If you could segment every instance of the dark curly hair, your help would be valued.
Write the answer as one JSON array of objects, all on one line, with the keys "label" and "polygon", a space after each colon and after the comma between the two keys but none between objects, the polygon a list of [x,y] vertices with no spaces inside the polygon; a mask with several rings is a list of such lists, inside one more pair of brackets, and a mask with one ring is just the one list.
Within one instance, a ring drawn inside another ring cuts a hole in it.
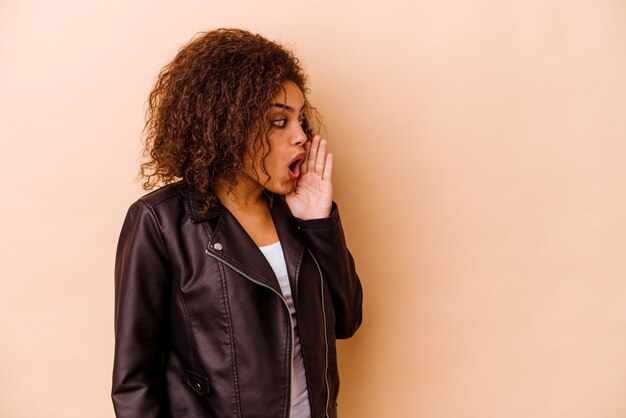
[{"label": "dark curly hair", "polygon": [[[262,151],[262,162],[270,151],[267,137],[271,127],[269,116],[274,97],[282,88],[284,82],[293,81],[305,96],[303,129],[309,139],[312,135],[311,120],[319,121],[319,116],[306,99],[308,80],[293,52],[261,36],[240,29],[219,29],[197,34],[192,40],[180,49],[174,59],[162,69],[149,96],[144,131],[144,153],[147,159],[141,166],[144,189],[149,190],[159,186],[182,180],[206,197],[207,204],[214,199],[214,188],[217,181],[223,182],[231,189],[242,168],[245,154],[250,148],[253,157]],[[267,172],[263,163],[263,172]]]}]

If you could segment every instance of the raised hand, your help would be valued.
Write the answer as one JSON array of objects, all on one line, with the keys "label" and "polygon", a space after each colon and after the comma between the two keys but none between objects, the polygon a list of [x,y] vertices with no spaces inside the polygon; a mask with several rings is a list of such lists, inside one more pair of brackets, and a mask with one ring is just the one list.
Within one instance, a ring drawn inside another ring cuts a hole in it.
[{"label": "raised hand", "polygon": [[293,215],[298,218],[305,220],[312,219],[324,218],[329,216],[332,204],[332,186],[331,179],[333,154],[326,154],[326,147],[327,141],[316,134],[311,142],[307,142],[305,145],[306,156],[300,168],[301,172],[294,190],[286,195],[286,201]]}]

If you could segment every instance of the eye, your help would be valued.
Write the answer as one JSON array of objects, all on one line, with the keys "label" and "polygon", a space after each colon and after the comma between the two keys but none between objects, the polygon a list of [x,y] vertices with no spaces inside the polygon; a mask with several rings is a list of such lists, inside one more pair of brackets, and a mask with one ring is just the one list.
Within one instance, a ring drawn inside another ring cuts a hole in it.
[{"label": "eye", "polygon": [[273,120],[271,123],[275,126],[279,128],[284,128],[287,124],[287,119],[276,119],[278,120]]},{"label": "eye", "polygon": [[305,125],[307,121],[306,118],[301,118],[303,119],[299,119],[299,123],[302,127],[303,126]]}]

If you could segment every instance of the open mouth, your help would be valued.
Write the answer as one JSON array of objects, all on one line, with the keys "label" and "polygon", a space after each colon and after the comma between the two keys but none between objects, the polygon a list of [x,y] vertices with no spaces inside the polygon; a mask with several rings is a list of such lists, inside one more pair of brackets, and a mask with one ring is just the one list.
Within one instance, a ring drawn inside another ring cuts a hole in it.
[{"label": "open mouth", "polygon": [[303,154],[299,154],[290,164],[288,169],[289,173],[289,177],[293,180],[297,179],[299,177],[300,173],[300,167],[304,159],[305,155],[304,152]]}]

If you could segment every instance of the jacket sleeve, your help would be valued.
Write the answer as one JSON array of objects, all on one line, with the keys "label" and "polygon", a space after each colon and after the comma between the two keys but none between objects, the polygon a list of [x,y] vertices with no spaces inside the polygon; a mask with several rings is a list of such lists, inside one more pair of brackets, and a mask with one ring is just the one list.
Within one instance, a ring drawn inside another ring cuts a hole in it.
[{"label": "jacket sleeve", "polygon": [[336,318],[335,330],[336,338],[349,338],[356,332],[362,321],[362,287],[354,265],[354,260],[347,248],[339,214],[336,204],[334,202],[331,211],[331,215],[327,218],[307,220],[298,220],[299,226],[304,235],[307,242],[317,258],[330,291]]},{"label": "jacket sleeve", "polygon": [[163,416],[165,398],[163,389],[164,375],[164,325],[166,318],[169,283],[168,260],[161,232],[155,214],[141,200],[130,207],[123,225],[118,244],[115,266],[115,351],[113,371],[112,396],[115,411],[117,418],[145,418]]}]

